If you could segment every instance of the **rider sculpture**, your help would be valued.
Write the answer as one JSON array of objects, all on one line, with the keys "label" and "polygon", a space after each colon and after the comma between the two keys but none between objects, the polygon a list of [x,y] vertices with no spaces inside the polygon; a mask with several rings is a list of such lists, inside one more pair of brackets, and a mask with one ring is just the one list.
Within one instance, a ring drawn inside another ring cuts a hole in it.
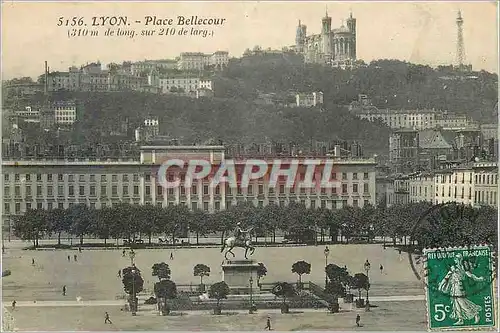
[{"label": "rider sculpture", "polygon": [[221,251],[222,252],[227,248],[225,256],[227,260],[227,254],[232,254],[234,258],[235,254],[231,251],[235,247],[240,247],[245,249],[245,259],[249,251],[251,255],[254,253],[255,249],[251,244],[250,239],[247,239],[246,235],[253,229],[251,228],[247,230],[243,230],[241,226],[241,222],[238,222],[234,231],[233,237],[230,237],[224,241]]},{"label": "rider sculpture", "polygon": [[243,230],[241,226],[241,222],[238,222],[234,232],[234,236],[235,238],[236,244],[245,244],[246,239],[245,238],[247,232],[248,234],[248,230]]}]

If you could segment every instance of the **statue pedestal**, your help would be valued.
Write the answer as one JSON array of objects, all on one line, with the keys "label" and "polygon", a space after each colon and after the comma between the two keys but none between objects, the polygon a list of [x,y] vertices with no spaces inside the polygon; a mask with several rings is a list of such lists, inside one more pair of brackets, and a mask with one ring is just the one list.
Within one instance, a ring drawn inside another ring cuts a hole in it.
[{"label": "statue pedestal", "polygon": [[232,292],[232,293],[245,294],[250,292],[250,277],[253,279],[252,288],[258,289],[257,282],[257,273],[259,264],[253,260],[242,259],[244,260],[226,260],[222,263],[223,277],[223,281],[228,285]]}]

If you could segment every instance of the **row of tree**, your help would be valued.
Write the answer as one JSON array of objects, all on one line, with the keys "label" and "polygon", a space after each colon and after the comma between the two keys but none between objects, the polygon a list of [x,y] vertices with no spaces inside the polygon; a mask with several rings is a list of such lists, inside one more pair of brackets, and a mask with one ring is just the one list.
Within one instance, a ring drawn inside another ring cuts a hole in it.
[{"label": "row of tree", "polygon": [[[285,207],[274,205],[263,207],[256,207],[249,202],[242,202],[225,210],[211,214],[200,210],[190,211],[186,205],[176,205],[165,207],[149,205],[140,205],[120,204],[95,210],[82,204],[74,205],[67,209],[44,210],[40,209],[30,210],[23,215],[15,217],[13,223],[15,235],[24,240],[31,240],[36,248],[39,240],[47,236],[58,235],[58,245],[61,240],[61,234],[69,234],[80,239],[81,246],[85,236],[94,236],[103,240],[124,238],[134,239],[146,236],[150,244],[154,235],[164,235],[175,244],[176,237],[185,236],[188,231],[191,237],[195,236],[197,244],[200,236],[219,234],[222,241],[235,227],[238,221],[246,228],[253,227],[256,241],[263,237],[265,241],[275,242],[277,232],[298,235],[310,233],[323,240],[330,236],[332,242],[336,242],[341,234],[341,240],[348,242],[353,238],[361,236],[371,242],[376,236],[391,237],[395,245],[397,239],[410,236],[412,245],[425,246],[440,246],[485,243],[496,244],[497,236],[497,222],[496,210],[491,207],[474,208],[453,204],[447,206],[448,218],[442,218],[443,213],[438,209],[431,209],[433,205],[423,202],[387,207],[375,207],[368,205],[362,208],[348,206],[337,210],[321,209],[309,209],[299,203],[291,203]],[[454,212],[459,215],[449,218]],[[428,218],[420,219],[427,214]]]}]

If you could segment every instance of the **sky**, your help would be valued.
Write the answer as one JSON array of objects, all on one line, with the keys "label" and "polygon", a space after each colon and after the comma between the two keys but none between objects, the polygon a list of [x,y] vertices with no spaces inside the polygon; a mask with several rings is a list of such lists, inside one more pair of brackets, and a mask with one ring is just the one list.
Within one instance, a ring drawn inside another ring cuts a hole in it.
[{"label": "sky", "polygon": [[[230,56],[240,57],[246,48],[252,48],[256,45],[277,49],[295,44],[295,34],[299,19],[306,25],[308,35],[320,33],[321,19],[327,10],[332,19],[332,28],[338,28],[351,12],[357,20],[357,46],[358,58],[368,62],[375,59],[396,59],[434,66],[456,63],[457,28],[455,21],[458,10],[462,11],[466,62],[472,64],[474,70],[485,70],[498,73],[498,46],[497,5],[495,1],[439,2],[245,2],[66,2],[26,2],[2,1],[2,79],[25,76],[35,77],[43,73],[44,61],[48,61],[50,69],[65,71],[72,65],[78,66],[98,60],[102,63],[174,58],[182,52],[198,52],[211,53],[217,50],[229,51]],[[141,36],[141,31],[155,29],[157,35],[162,27],[145,26],[144,17],[173,18],[175,22],[180,15],[187,17],[225,18],[225,24],[209,28],[213,31],[213,36]],[[124,36],[103,36],[107,27],[91,27],[92,17],[126,16],[131,25],[120,28],[135,31],[136,36],[132,38]],[[57,26],[59,17],[70,18],[82,18],[89,28],[98,29],[99,36],[76,37],[68,38],[68,30],[75,27]]]}]

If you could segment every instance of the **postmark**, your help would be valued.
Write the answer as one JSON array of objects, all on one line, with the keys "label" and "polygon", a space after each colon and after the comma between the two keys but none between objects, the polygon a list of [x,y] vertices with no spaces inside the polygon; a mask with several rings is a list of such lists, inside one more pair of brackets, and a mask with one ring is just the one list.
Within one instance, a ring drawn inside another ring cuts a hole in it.
[{"label": "postmark", "polygon": [[[410,235],[410,242],[418,245],[414,248],[420,249],[431,248],[440,253],[439,257],[446,257],[447,248],[463,247],[470,250],[478,244],[497,244],[496,230],[488,230],[483,228],[483,216],[481,216],[480,211],[469,206],[452,202],[432,206],[420,216],[413,226]],[[423,253],[418,251],[413,253],[410,251],[408,255],[408,259],[413,272],[417,279],[426,284],[426,276],[430,273],[426,265],[427,259]],[[493,264],[489,273],[495,279],[496,252],[492,248],[491,254]],[[476,259],[470,258],[471,262]]]},{"label": "postmark", "polygon": [[465,329],[490,329],[496,326],[496,318],[493,267],[492,252],[490,247],[485,245],[478,246],[437,249],[425,249],[423,255],[427,274],[425,275],[428,322],[428,330]]}]

